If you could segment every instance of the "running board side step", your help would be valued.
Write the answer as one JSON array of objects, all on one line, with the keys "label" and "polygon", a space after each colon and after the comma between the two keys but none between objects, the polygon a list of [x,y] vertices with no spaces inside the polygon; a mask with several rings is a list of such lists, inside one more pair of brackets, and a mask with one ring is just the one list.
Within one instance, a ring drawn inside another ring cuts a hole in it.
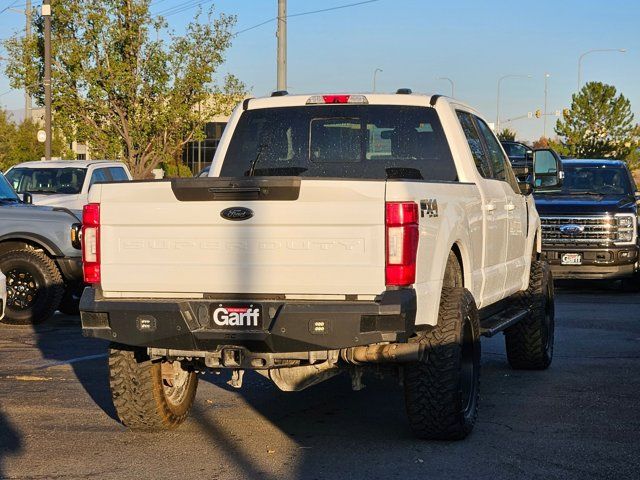
[{"label": "running board side step", "polygon": [[480,335],[487,337],[491,337],[524,319],[530,312],[526,309],[510,309],[499,313],[498,313],[482,321],[480,327]]}]

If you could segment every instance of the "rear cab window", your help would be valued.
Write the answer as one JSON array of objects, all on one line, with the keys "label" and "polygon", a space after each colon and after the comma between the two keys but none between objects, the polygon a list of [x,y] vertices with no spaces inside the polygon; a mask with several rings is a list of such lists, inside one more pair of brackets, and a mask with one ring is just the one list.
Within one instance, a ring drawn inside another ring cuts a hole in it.
[{"label": "rear cab window", "polygon": [[314,105],[310,106],[280,107],[249,110],[242,114],[235,129],[220,172],[223,177],[255,175],[260,176],[293,176],[368,179],[398,178],[437,181],[457,181],[457,171],[443,130],[436,111],[429,107],[382,105]]}]

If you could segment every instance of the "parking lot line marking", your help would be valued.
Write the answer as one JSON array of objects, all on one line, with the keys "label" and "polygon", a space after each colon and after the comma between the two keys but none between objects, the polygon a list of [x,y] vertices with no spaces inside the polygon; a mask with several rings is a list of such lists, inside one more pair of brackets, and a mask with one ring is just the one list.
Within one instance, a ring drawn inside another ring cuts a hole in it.
[{"label": "parking lot line marking", "polygon": [[56,366],[72,364],[84,361],[88,361],[107,357],[107,352],[102,354],[98,354],[79,357],[69,359],[65,360],[50,360],[46,359],[40,360],[28,360],[19,363],[25,364],[29,364],[33,365],[36,370],[40,370],[50,368]]}]

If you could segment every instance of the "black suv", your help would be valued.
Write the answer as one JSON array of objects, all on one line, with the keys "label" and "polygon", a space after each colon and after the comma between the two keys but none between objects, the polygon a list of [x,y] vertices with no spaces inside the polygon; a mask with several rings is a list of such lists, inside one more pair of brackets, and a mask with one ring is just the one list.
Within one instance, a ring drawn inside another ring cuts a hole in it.
[{"label": "black suv", "polygon": [[617,160],[587,160],[563,159],[561,165],[564,172],[564,179],[561,186],[552,189],[536,188],[535,193],[536,207],[541,217],[543,254],[551,265],[555,279],[605,279],[622,278],[631,279],[630,285],[637,280],[639,254],[638,235],[638,203],[639,195],[633,178],[625,162]]}]

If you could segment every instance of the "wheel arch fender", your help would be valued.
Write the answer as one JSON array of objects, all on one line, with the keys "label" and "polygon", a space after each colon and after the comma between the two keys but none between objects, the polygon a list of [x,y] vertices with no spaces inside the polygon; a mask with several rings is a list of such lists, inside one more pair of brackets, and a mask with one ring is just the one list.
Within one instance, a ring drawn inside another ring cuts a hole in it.
[{"label": "wheel arch fender", "polygon": [[464,228],[463,222],[464,216],[459,216],[460,220],[453,222],[443,219],[437,234],[434,247],[431,253],[433,259],[430,272],[426,282],[424,292],[418,296],[418,310],[421,314],[416,317],[416,325],[437,325],[439,301],[434,301],[434,297],[439,299],[442,294],[445,273],[450,252],[453,251],[460,263],[463,279],[463,285],[475,296],[473,285],[473,271],[474,267],[469,248],[470,242],[469,228]]},{"label": "wheel arch fender", "polygon": [[12,248],[7,248],[5,247],[16,243],[42,250],[50,256],[53,257],[58,257],[63,256],[63,252],[52,242],[47,238],[35,233],[21,232],[16,232],[0,236],[0,254]]}]

